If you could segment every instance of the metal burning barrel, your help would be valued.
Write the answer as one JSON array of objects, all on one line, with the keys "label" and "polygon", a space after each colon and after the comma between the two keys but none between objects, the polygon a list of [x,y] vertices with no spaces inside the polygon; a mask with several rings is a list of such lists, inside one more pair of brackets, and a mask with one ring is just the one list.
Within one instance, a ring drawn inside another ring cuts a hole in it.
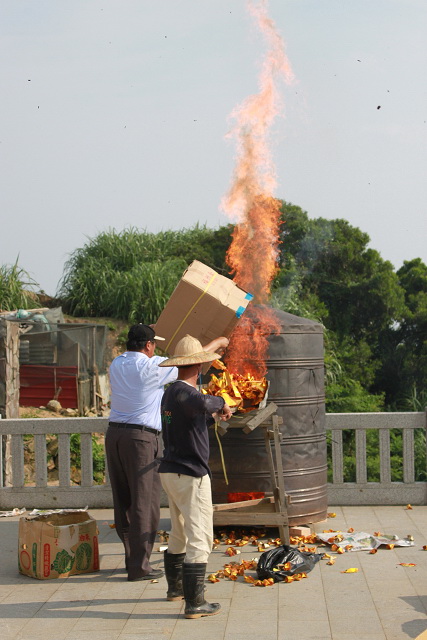
[{"label": "metal burning barrel", "polygon": [[[325,416],[323,339],[323,327],[319,323],[277,310],[276,314],[280,322],[280,333],[269,337],[269,358],[267,362],[269,386],[268,401],[273,402],[278,406],[277,414],[283,418],[281,443],[285,488],[292,500],[287,509],[291,525],[319,522],[327,517],[327,466]],[[259,492],[271,496],[271,485],[262,429],[255,429],[251,434],[245,434],[239,429],[230,429],[221,439],[229,485],[225,483],[219,448],[214,432],[210,434],[211,444],[210,466],[212,474],[213,503],[225,503],[233,499],[233,494]]]}]

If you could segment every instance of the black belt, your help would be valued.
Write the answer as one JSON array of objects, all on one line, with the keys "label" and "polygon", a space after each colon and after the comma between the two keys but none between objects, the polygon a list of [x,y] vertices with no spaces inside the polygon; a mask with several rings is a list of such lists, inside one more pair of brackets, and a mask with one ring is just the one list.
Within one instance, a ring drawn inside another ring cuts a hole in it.
[{"label": "black belt", "polygon": [[154,428],[148,427],[149,426],[140,425],[129,423],[123,423],[109,422],[109,426],[120,428],[128,428],[137,429],[158,435],[160,434],[160,431]]}]

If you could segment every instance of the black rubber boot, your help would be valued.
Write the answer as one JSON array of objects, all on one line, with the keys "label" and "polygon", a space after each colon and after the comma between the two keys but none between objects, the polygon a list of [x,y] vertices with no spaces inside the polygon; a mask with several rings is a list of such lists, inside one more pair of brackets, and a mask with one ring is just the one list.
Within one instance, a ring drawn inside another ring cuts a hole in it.
[{"label": "black rubber boot", "polygon": [[179,554],[172,554],[165,550],[164,555],[164,568],[168,586],[167,595],[167,600],[170,601],[181,600],[184,596],[182,582],[182,569],[185,553]]},{"label": "black rubber boot", "polygon": [[220,604],[216,603],[207,603],[204,597],[204,585],[207,563],[183,563],[183,587],[185,602],[185,617],[190,619],[197,618],[204,616],[210,616],[219,613],[220,608]]}]

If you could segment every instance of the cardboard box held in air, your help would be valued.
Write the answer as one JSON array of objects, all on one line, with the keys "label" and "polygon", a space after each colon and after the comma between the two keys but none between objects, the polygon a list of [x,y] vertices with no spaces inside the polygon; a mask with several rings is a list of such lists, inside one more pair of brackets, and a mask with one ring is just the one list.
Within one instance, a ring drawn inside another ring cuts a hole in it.
[{"label": "cardboard box held in air", "polygon": [[87,573],[99,570],[98,531],[96,521],[86,512],[70,512],[54,513],[20,518],[19,525],[18,568],[20,573],[40,580],[66,577],[73,574]]},{"label": "cardboard box held in air", "polygon": [[188,334],[198,339],[203,346],[219,336],[228,337],[245,311],[253,296],[240,288],[231,280],[219,274],[211,268],[196,260],[192,262],[183,275],[156,323],[155,329],[157,334],[165,338],[166,342],[156,345],[172,356],[177,343],[184,335]]}]

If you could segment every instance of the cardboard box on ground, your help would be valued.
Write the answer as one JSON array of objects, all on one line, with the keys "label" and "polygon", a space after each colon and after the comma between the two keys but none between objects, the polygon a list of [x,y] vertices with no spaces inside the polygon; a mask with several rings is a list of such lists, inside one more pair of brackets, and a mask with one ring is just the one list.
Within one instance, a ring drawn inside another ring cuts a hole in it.
[{"label": "cardboard box on ground", "polygon": [[19,573],[42,580],[64,577],[75,574],[87,573],[99,570],[98,530],[96,521],[86,512],[71,512],[40,515],[32,517],[22,517],[19,522],[19,536],[18,559]]},{"label": "cardboard box on ground", "polygon": [[229,337],[253,296],[240,288],[231,280],[219,274],[215,270],[196,260],[189,265],[162,312],[156,324],[155,330],[158,335],[165,338],[165,342],[156,344],[169,355],[173,355],[176,344],[183,337],[188,334],[198,339],[203,346],[212,340],[221,336]]}]

